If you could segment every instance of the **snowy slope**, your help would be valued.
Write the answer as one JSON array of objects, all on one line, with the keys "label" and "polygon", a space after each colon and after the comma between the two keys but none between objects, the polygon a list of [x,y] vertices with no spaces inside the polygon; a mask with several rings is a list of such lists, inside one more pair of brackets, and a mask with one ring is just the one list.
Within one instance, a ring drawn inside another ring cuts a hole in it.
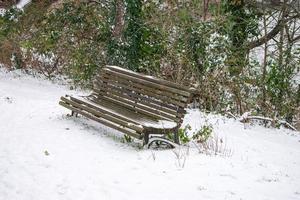
[{"label": "snowy slope", "polygon": [[[183,123],[189,124],[195,129],[203,124],[205,120],[213,124],[216,134],[223,138],[232,156],[211,156],[198,153],[197,148],[192,146],[189,150],[184,146],[180,149],[159,151],[138,148],[136,144],[125,144],[121,142],[122,135],[101,125],[82,118],[66,118],[67,110],[58,105],[59,96],[66,94],[87,93],[79,91],[69,91],[66,86],[51,83],[41,79],[36,79],[16,72],[6,73],[0,70],[0,200],[55,200],[144,199],[166,199],[178,200],[220,199],[267,200],[300,199],[300,140],[299,133],[286,130],[268,129],[257,126],[245,126],[239,122],[216,115],[206,115],[196,110],[190,110]],[[176,158],[176,154],[182,155],[181,159]]]}]

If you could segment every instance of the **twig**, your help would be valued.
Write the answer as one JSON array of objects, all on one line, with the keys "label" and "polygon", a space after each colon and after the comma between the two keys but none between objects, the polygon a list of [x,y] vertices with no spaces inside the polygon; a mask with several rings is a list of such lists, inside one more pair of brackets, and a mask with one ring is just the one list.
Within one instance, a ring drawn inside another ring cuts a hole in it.
[{"label": "twig", "polygon": [[288,128],[294,131],[297,131],[297,129],[292,125],[286,121],[282,120],[274,119],[268,117],[258,116],[248,116],[240,120],[240,122],[244,123],[249,120],[257,120],[268,121],[272,123],[279,123],[280,125],[284,125]]},{"label": "twig", "polygon": [[225,113],[235,119],[237,119],[237,117],[233,114],[231,112],[227,112]]}]

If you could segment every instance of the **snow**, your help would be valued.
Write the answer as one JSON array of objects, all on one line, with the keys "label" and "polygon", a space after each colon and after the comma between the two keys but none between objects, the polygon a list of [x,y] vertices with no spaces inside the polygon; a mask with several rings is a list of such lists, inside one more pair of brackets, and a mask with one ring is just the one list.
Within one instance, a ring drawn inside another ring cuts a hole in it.
[{"label": "snow", "polygon": [[[132,74],[138,74],[136,73],[131,71],[117,66],[110,65],[106,66],[109,68],[107,69],[116,69],[117,70],[126,72]],[[152,76],[147,75],[143,76],[151,79],[157,80],[157,78],[153,76]]]},{"label": "snow", "polygon": [[4,8],[0,8],[0,16],[3,16],[4,15],[6,10]]},{"label": "snow", "polygon": [[293,78],[292,80],[295,86],[296,85],[300,85],[300,70]]},{"label": "snow", "polygon": [[21,9],[29,3],[32,1],[30,0],[20,0],[20,1],[17,5],[16,7],[20,9]]},{"label": "snow", "polygon": [[144,124],[146,127],[159,128],[163,127],[165,129],[171,129],[177,126],[177,123],[175,122],[170,121],[166,120],[159,120],[158,123],[154,123],[146,122]]},{"label": "snow", "polygon": [[241,199],[245,200],[262,199],[278,200],[293,199],[300,199],[300,138],[299,133],[284,129],[269,129],[259,126],[245,125],[236,120],[226,118],[219,115],[203,113],[197,110],[189,110],[184,120],[184,125],[190,124],[192,128],[191,132],[195,131],[203,125],[208,123],[213,125],[215,134],[222,138],[230,155],[213,155],[200,154],[195,146],[191,144],[190,148],[183,146],[174,150],[155,150],[139,148],[137,143],[121,143],[122,134],[83,117],[75,118],[65,116],[70,112],[58,104],[59,97],[66,94],[82,95],[90,92],[69,90],[67,85],[56,83],[22,74],[18,72],[5,72],[0,69],[0,199],[7,200],[17,199],[28,200],[70,200],[123,199],[170,199],[174,200],[187,199],[191,200],[208,199]]}]

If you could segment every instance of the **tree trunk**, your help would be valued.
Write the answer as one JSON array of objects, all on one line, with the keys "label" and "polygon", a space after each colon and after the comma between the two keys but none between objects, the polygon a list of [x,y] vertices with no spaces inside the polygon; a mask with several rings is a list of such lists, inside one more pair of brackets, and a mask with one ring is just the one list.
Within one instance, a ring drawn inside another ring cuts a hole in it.
[{"label": "tree trunk", "polygon": [[[262,74],[261,86],[262,90],[262,104],[263,112],[265,112],[266,104],[266,81],[267,65],[268,48],[268,44],[266,40],[264,46],[264,54]],[[264,29],[264,33],[266,36],[267,32],[267,20],[265,15],[264,14],[263,21]]]},{"label": "tree trunk", "polygon": [[124,1],[122,0],[115,0],[115,13],[116,11],[115,18],[115,24],[114,28],[112,32],[113,37],[116,39],[120,39],[120,37],[121,37],[124,25]]}]

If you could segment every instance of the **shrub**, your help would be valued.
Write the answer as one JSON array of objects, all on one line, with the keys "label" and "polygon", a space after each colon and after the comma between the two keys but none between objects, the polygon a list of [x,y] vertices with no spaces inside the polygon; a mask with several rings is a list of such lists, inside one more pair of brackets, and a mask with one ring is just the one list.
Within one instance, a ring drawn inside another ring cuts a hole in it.
[{"label": "shrub", "polygon": [[212,135],[213,129],[212,125],[203,125],[199,131],[197,131],[194,135],[193,133],[192,139],[196,141],[198,143],[203,143],[207,141],[209,137],[213,136]]},{"label": "shrub", "polygon": [[190,125],[186,125],[184,128],[180,128],[178,131],[178,133],[179,139],[181,144],[185,144],[191,141],[190,140],[190,139],[188,135],[188,131],[191,130],[191,126]]},{"label": "shrub", "polygon": [[133,140],[131,136],[125,134],[123,140],[124,143],[131,143]]}]

